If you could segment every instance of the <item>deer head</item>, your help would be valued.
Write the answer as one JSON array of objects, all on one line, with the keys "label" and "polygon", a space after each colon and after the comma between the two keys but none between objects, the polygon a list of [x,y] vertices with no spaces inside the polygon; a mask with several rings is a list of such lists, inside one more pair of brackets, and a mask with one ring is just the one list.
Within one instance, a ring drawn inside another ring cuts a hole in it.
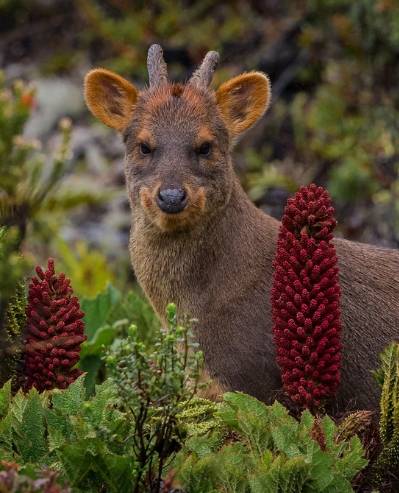
[{"label": "deer head", "polygon": [[85,98],[90,111],[104,123],[122,133],[126,148],[125,172],[130,203],[136,215],[141,215],[146,223],[153,225],[160,231],[169,233],[190,229],[209,218],[228,203],[234,180],[234,172],[230,157],[230,152],[235,141],[263,115],[270,102],[270,84],[266,75],[259,72],[244,73],[224,83],[215,91],[209,87],[219,57],[216,52],[208,52],[200,66],[185,85],[168,82],[167,69],[160,45],[151,45],[148,54],[149,87],[141,90],[117,74],[104,69],[96,69],[89,72],[85,79]]}]

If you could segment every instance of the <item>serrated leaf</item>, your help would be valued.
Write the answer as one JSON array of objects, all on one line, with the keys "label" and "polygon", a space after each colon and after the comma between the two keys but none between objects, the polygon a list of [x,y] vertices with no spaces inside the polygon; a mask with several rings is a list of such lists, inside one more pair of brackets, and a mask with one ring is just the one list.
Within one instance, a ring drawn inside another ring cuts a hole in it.
[{"label": "serrated leaf", "polygon": [[84,385],[85,375],[80,375],[66,390],[57,389],[53,391],[51,399],[52,400],[53,408],[63,414],[68,415],[72,415],[78,413],[86,397],[86,390]]},{"label": "serrated leaf", "polygon": [[32,389],[26,398],[27,403],[24,409],[19,431],[19,435],[16,441],[18,448],[24,462],[38,462],[44,457],[47,452],[47,448],[45,436],[44,416],[44,412],[38,392],[34,389]]},{"label": "serrated leaf", "polygon": [[61,449],[57,450],[57,455],[64,468],[69,481],[72,486],[78,485],[83,482],[84,478],[92,472],[91,464],[92,465],[93,456],[90,452],[90,447],[88,447],[88,441],[76,441],[70,444],[66,443]]},{"label": "serrated leaf", "polygon": [[255,472],[255,473],[249,480],[250,489],[251,493],[298,493],[305,491],[304,487],[307,480],[309,467],[304,461],[303,457],[297,457],[290,459],[285,459],[281,456],[277,456],[267,468],[263,467]]},{"label": "serrated leaf", "polygon": [[8,413],[5,417],[0,420],[0,450],[5,450],[12,454],[13,448],[13,421],[14,419],[10,408]]},{"label": "serrated leaf", "polygon": [[115,385],[112,380],[108,379],[100,385],[96,386],[95,391],[93,398],[89,401],[90,405],[88,409],[88,415],[90,418],[90,422],[94,425],[100,425],[104,419],[111,419],[112,411],[109,407],[116,402],[117,392]]},{"label": "serrated leaf", "polygon": [[349,444],[348,449],[342,456],[336,465],[336,469],[344,479],[350,480],[361,470],[369,463],[364,457],[362,445],[360,440],[358,436],[351,437]]},{"label": "serrated leaf", "polygon": [[132,491],[134,471],[135,460],[130,456],[112,454],[109,450],[104,449],[101,453],[97,455],[95,462],[95,469],[97,473],[103,480],[103,481],[107,486],[107,491],[118,493],[122,491]]},{"label": "serrated leaf", "polygon": [[7,414],[11,400],[11,380],[8,380],[0,390],[0,418],[4,417]]},{"label": "serrated leaf", "polygon": [[328,416],[324,416],[321,422],[322,429],[323,429],[326,442],[326,446],[328,450],[334,447],[335,441],[336,430],[336,426],[333,420]]},{"label": "serrated leaf", "polygon": [[22,421],[23,416],[25,408],[27,404],[28,400],[22,390],[19,390],[12,400],[11,411],[13,418],[13,425],[16,432],[18,432],[19,425]]},{"label": "serrated leaf", "polygon": [[73,430],[68,414],[62,414],[57,411],[53,409],[49,409],[45,415],[47,424],[48,438],[49,451],[51,452],[60,447],[69,440],[73,439]]}]

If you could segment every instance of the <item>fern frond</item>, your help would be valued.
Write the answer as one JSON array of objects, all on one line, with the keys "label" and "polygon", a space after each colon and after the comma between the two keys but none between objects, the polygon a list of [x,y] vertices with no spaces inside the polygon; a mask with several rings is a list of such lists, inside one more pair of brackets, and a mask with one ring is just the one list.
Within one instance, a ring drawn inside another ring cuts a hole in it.
[{"label": "fern frond", "polygon": [[7,308],[5,320],[5,335],[4,348],[1,349],[3,354],[0,372],[0,387],[9,379],[12,379],[13,388],[17,386],[18,370],[21,363],[23,347],[23,340],[26,321],[25,309],[26,307],[26,296],[25,283],[21,281],[18,285],[15,294],[10,300]]},{"label": "fern frond", "polygon": [[386,445],[390,442],[394,434],[399,432],[399,343],[395,342],[388,346],[381,355],[381,369],[383,373],[383,381],[380,404],[380,434],[382,442]]}]

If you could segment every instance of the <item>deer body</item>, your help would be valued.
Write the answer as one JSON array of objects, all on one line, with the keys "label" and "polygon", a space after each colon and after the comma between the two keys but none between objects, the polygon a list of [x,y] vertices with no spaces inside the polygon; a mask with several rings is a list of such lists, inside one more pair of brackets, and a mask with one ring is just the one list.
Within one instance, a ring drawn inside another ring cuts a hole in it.
[{"label": "deer body", "polygon": [[[127,148],[125,169],[127,189],[132,211],[130,253],[136,276],[161,320],[170,301],[176,302],[179,313],[196,319],[195,332],[204,354],[207,371],[224,389],[242,390],[270,403],[281,388],[280,373],[275,361],[270,302],[272,263],[275,252],[279,223],[255,207],[244,192],[234,172],[230,154],[234,139],[253,124],[267,108],[270,90],[266,76],[255,72],[236,77],[221,86],[216,94],[207,89],[216,60],[214,53],[208,54],[200,68],[186,86],[168,84],[161,49],[155,46],[149,54],[150,88],[142,92],[116,74],[100,69],[89,72],[86,81],[86,99],[90,110],[104,122],[123,133]],[[342,294],[343,342],[342,382],[337,399],[338,409],[377,408],[379,390],[370,372],[378,367],[378,353],[392,340],[399,337],[399,252],[337,239],[335,243],[339,262]]]},{"label": "deer body", "polygon": [[[255,207],[246,196],[238,181],[230,202],[217,221],[213,222],[199,237],[195,234],[176,236],[164,235],[152,230],[138,217],[133,216],[130,247],[132,263],[139,281],[160,318],[164,318],[165,306],[171,300],[176,300],[179,313],[185,313],[197,319],[196,335],[205,355],[206,366],[209,372],[224,388],[244,391],[266,402],[272,401],[281,390],[280,372],[276,364],[272,335],[270,292],[272,280],[272,263],[275,252],[279,223]],[[335,239],[339,262],[342,293],[343,347],[342,383],[336,400],[340,410],[377,409],[380,392],[371,372],[378,367],[378,355],[395,337],[399,337],[399,252],[344,240]]]}]

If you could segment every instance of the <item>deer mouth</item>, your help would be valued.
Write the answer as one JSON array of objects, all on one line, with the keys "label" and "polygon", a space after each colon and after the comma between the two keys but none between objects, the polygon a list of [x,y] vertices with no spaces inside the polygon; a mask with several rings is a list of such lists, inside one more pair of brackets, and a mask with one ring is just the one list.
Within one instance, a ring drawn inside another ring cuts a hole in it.
[{"label": "deer mouth", "polygon": [[148,187],[143,187],[139,192],[141,206],[149,220],[163,232],[168,232],[188,230],[200,221],[205,211],[206,199],[205,191],[203,187],[195,189],[186,185],[185,189],[166,189],[163,194],[159,189],[153,192]]}]

